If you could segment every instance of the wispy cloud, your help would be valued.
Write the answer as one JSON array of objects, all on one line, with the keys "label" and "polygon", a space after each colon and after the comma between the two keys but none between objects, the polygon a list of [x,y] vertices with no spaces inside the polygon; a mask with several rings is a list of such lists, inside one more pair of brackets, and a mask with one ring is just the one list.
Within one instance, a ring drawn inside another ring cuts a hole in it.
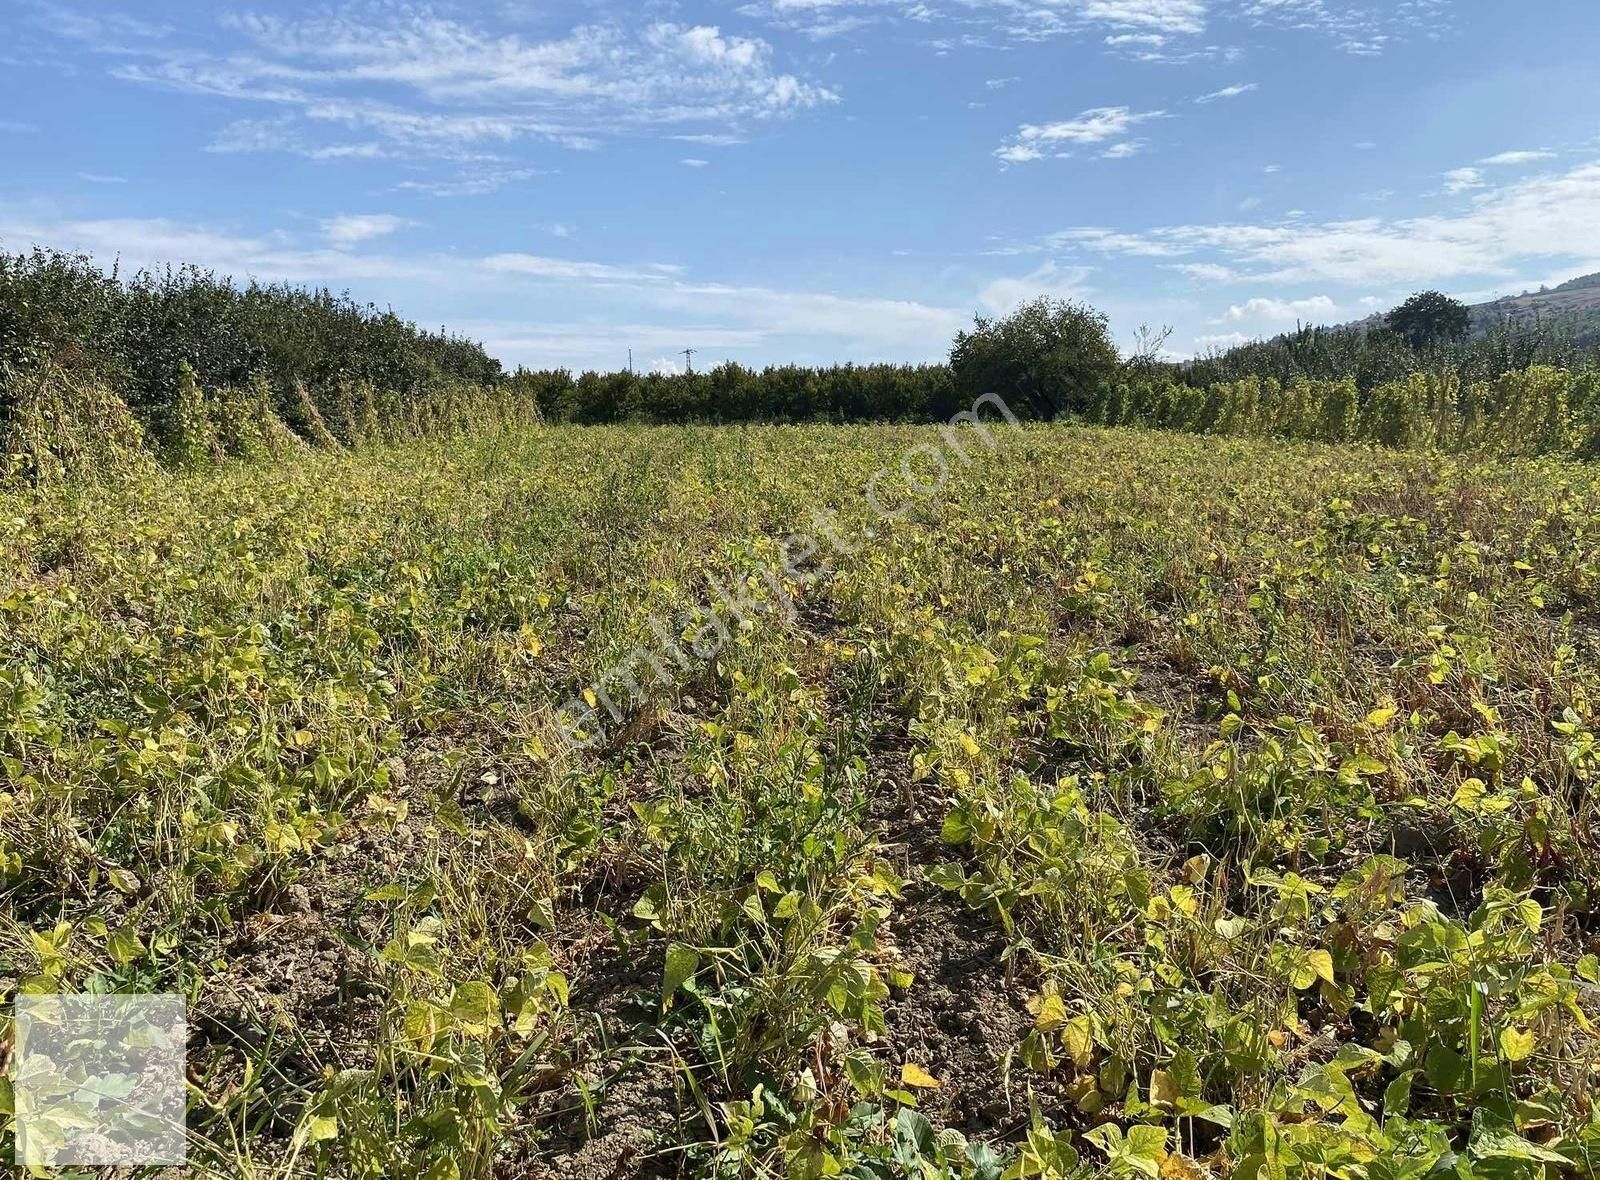
[{"label": "wispy cloud", "polygon": [[104,174],[84,171],[76,173],[77,178],[90,184],[109,185],[123,184],[127,183],[127,178],[119,175]]},{"label": "wispy cloud", "polygon": [[1067,266],[1050,260],[1028,274],[1014,278],[1003,278],[992,281],[980,291],[979,300],[984,310],[997,315],[1009,313],[1024,302],[1042,295],[1071,300],[1082,300],[1092,293],[1088,284],[1093,269],[1082,266]]},{"label": "wispy cloud", "polygon": [[665,137],[670,140],[703,146],[716,147],[725,147],[741,145],[748,141],[741,135],[725,133],[691,133],[689,134],[673,134]]},{"label": "wispy cloud", "polygon": [[395,192],[413,192],[436,198],[454,198],[484,196],[505,187],[532,179],[542,174],[540,169],[476,164],[468,164],[448,175],[429,179],[407,179],[393,186]]},{"label": "wispy cloud", "polygon": [[995,150],[994,155],[1004,163],[1013,164],[1034,161],[1051,156],[1068,157],[1072,146],[1092,145],[1123,137],[1138,124],[1163,116],[1162,110],[1137,112],[1126,106],[1091,108],[1072,119],[1042,124],[1023,124],[1012,138]]},{"label": "wispy cloud", "polygon": [[1457,194],[1484,187],[1483,175],[1479,169],[1470,167],[1462,167],[1450,171],[1444,174],[1444,188],[1447,193]]},{"label": "wispy cloud", "polygon": [[1295,220],[1256,224],[1194,224],[1163,227],[1137,233],[1095,228],[1064,229],[1048,239],[1055,247],[1115,255],[1170,258],[1228,267],[1253,281],[1271,283],[1335,283],[1370,289],[1475,277],[1508,279],[1536,262],[1579,258],[1600,222],[1600,161],[1590,161],[1562,173],[1536,177],[1497,188],[1485,185],[1467,211],[1392,219],[1373,218],[1315,223]]},{"label": "wispy cloud", "polygon": [[[317,159],[471,159],[531,139],[582,149],[619,135],[678,134],[695,143],[737,143],[745,123],[781,118],[837,100],[832,90],[779,68],[773,47],[762,38],[725,33],[716,26],[665,21],[593,23],[545,41],[391,0],[353,2],[299,16],[225,12],[211,31],[118,22],[51,6],[43,23],[51,32],[113,59],[112,74],[127,82],[278,110],[273,117],[238,120],[219,132],[210,147],[221,152],[282,151]],[[678,132],[684,124],[700,124],[705,130]]]},{"label": "wispy cloud", "polygon": [[1478,161],[1479,164],[1489,166],[1508,166],[1541,161],[1555,158],[1556,153],[1544,150],[1510,150],[1490,156]]},{"label": "wispy cloud", "polygon": [[1198,104],[1206,104],[1221,100],[1240,96],[1258,90],[1260,84],[1252,82],[1230,85],[1198,97],[1194,101]]},{"label": "wispy cloud", "polygon": [[1351,54],[1374,55],[1409,37],[1434,32],[1448,23],[1449,0],[1400,0],[1399,4],[1348,0],[1043,0],[1034,4],[1012,0],[965,0],[946,6],[930,6],[923,0],[748,0],[738,12],[814,38],[831,38],[882,27],[920,30],[930,25],[949,25],[953,32],[934,40],[941,49],[963,43],[1036,40],[1096,34],[1111,53],[1154,61],[1180,62],[1201,57],[1228,59],[1237,54],[1221,43],[1201,41],[1200,37],[1229,37],[1265,26],[1295,30],[1330,41]]},{"label": "wispy cloud", "polygon": [[345,214],[321,221],[321,228],[325,241],[337,248],[348,248],[373,239],[386,236],[415,223],[409,219],[391,214]]}]

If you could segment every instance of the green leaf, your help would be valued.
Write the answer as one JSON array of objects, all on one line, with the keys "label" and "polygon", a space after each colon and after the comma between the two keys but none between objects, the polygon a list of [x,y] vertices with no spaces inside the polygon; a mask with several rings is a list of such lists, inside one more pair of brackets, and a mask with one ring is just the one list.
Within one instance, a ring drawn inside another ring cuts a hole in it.
[{"label": "green leaf", "polygon": [[499,1024],[499,1004],[497,994],[489,984],[481,980],[471,980],[458,985],[452,994],[450,1005],[451,1015],[460,1029],[470,1035],[484,1036]]},{"label": "green leaf", "polygon": [[145,946],[135,931],[130,927],[124,926],[113,932],[107,937],[107,949],[113,960],[119,965],[130,963],[142,957],[145,952]]},{"label": "green leaf", "polygon": [[1507,1159],[1540,1162],[1569,1166],[1572,1161],[1560,1153],[1532,1142],[1509,1130],[1495,1130],[1480,1126],[1468,1146],[1468,1154],[1475,1159]]},{"label": "green leaf", "polygon": [[1383,1101],[1383,1113],[1385,1117],[1405,1117],[1410,1109],[1412,1085],[1417,1073],[1417,1070],[1407,1070],[1391,1081],[1385,1089]]},{"label": "green leaf", "polygon": [[663,1011],[670,1009],[674,993],[691,979],[698,969],[700,962],[700,954],[692,948],[678,943],[669,943],[665,955],[662,986],[662,1001]]}]

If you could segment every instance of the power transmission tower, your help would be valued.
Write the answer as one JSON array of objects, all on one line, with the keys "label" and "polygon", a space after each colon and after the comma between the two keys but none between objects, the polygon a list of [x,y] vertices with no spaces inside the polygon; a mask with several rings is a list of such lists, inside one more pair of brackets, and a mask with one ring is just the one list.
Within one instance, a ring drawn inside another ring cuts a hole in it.
[{"label": "power transmission tower", "polygon": [[697,350],[693,348],[685,348],[682,353],[685,357],[686,363],[686,373],[692,374],[692,356]]},{"label": "power transmission tower", "polygon": [[628,371],[631,375],[633,371],[633,356],[631,346],[628,350]]}]

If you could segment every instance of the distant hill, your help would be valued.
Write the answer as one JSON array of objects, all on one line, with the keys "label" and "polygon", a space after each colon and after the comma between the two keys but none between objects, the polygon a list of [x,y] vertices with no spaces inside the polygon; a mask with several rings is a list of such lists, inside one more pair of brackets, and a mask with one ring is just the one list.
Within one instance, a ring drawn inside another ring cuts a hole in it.
[{"label": "distant hill", "polygon": [[1571,330],[1579,344],[1600,344],[1600,272],[1575,278],[1552,288],[1505,297],[1472,307],[1474,330],[1481,330],[1507,320],[1515,324],[1537,322]]},{"label": "distant hill", "polygon": [[1363,392],[1413,372],[1419,364],[1452,366],[1463,380],[1483,380],[1536,364],[1564,367],[1600,363],[1600,272],[1574,278],[1555,287],[1506,296],[1467,307],[1471,315],[1469,337],[1443,350],[1417,354],[1399,337],[1381,330],[1389,311],[1378,312],[1362,320],[1328,325],[1303,324],[1295,330],[1189,358],[1178,366],[1183,379],[1195,387],[1252,376],[1287,382],[1301,376],[1330,381],[1352,376]]},{"label": "distant hill", "polygon": [[[1531,326],[1536,323],[1551,329],[1571,331],[1574,345],[1585,348],[1600,345],[1600,272],[1574,278],[1555,287],[1531,291],[1469,306],[1472,314],[1472,333],[1478,335],[1506,322],[1518,326]],[[1381,311],[1345,327],[1373,328],[1382,323],[1387,313]]]}]

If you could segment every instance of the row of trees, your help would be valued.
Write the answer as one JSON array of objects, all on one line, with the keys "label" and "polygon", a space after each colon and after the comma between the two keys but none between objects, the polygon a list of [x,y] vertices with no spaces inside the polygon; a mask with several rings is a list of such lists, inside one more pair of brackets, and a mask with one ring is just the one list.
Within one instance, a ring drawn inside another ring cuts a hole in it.
[{"label": "row of trees", "polygon": [[530,392],[547,419],[585,423],[624,421],[945,421],[988,392],[1004,396],[1020,416],[1046,418],[1083,411],[1095,394],[1122,373],[1123,365],[1104,316],[1083,305],[1040,299],[1001,319],[977,318],[972,329],[957,335],[948,364],[901,365],[777,366],[755,370],[730,362],[703,373],[651,374],[519,370],[509,379],[512,387]]},{"label": "row of trees", "polygon": [[1160,335],[1147,335],[1145,347],[1129,360],[1119,355],[1104,316],[1083,304],[1040,298],[1001,318],[979,318],[953,341],[949,364],[912,366],[773,367],[757,371],[730,363],[700,374],[517,372],[509,381],[534,399],[547,419],[577,422],[948,420],[987,392],[1002,395],[1017,415],[1216,433],[1464,449],[1485,446],[1516,453],[1588,453],[1600,451],[1600,368],[1579,364],[1546,365],[1548,344],[1532,337],[1467,339],[1467,308],[1435,293],[1424,293],[1366,329],[1316,330],[1200,361],[1172,365],[1158,360]]},{"label": "row of trees", "polygon": [[668,422],[832,421],[844,422],[889,421],[923,422],[949,419],[962,405],[949,365],[844,365],[822,368],[787,365],[754,370],[730,361],[706,372],[677,374],[620,372],[518,371],[507,381],[510,388],[533,397],[545,419],[592,424],[623,421]]},{"label": "row of trees", "polygon": [[[293,443],[351,445],[536,411],[549,420],[576,422],[944,421],[987,394],[1000,394],[1019,416],[1300,437],[1477,446],[1490,434],[1485,421],[1539,423],[1540,450],[1581,446],[1600,407],[1578,355],[1550,333],[1523,325],[1472,335],[1469,309],[1433,291],[1415,297],[1378,322],[1337,329],[1314,328],[1181,364],[1163,363],[1156,335],[1132,358],[1121,357],[1104,316],[1086,305],[1040,297],[1005,317],[980,318],[954,339],[947,364],[778,366],[755,370],[730,362],[704,373],[650,374],[519,370],[510,375],[474,341],[420,329],[390,312],[321,290],[233,282],[193,267],[123,277],[98,271],[87,257],[39,249],[0,259],[0,435],[35,468],[71,449],[72,422],[186,462],[203,455],[251,454]],[[1503,378],[1537,371],[1544,375],[1530,384]]]}]

